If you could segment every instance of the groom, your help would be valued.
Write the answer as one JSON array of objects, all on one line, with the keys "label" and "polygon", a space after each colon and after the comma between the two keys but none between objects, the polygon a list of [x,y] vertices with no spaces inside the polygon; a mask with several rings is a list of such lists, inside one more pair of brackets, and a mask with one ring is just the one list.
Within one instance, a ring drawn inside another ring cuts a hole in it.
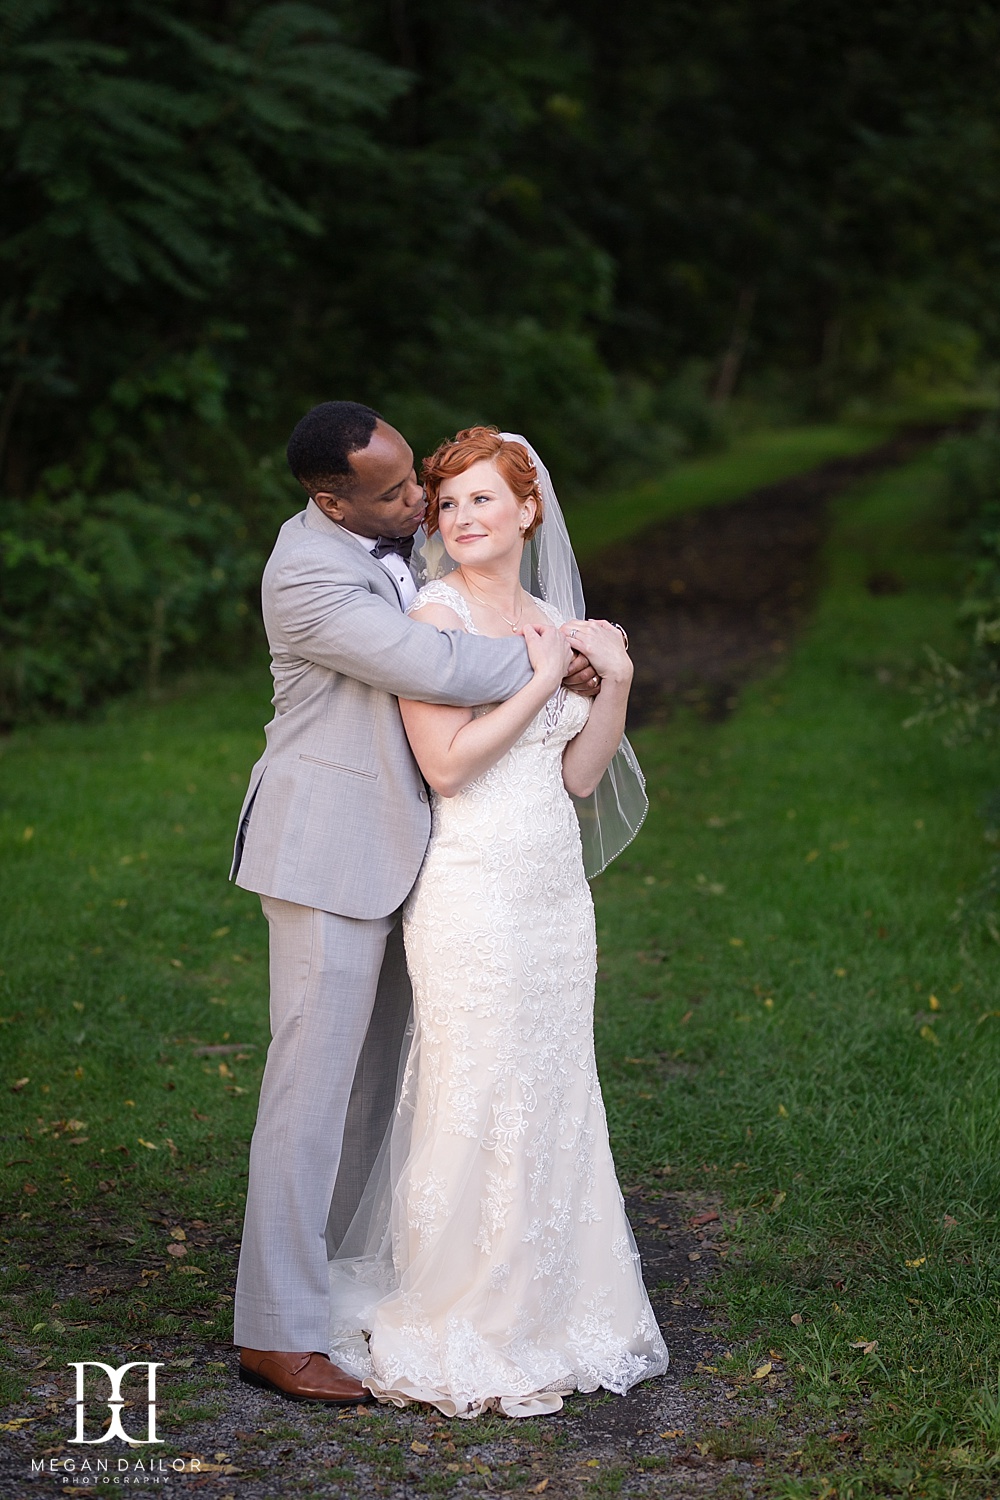
[{"label": "groom", "polygon": [[[408,443],[373,410],[353,402],[325,402],[300,420],[287,447],[290,466],[309,497],[306,509],[283,524],[263,576],[262,597],[275,689],[265,752],[253,769],[240,820],[231,878],[259,896],[270,928],[270,1041],[251,1149],[246,1215],[236,1292],[234,1341],[241,1347],[240,1378],[294,1398],[346,1405],[369,1399],[365,1389],[328,1359],[328,1261],[351,1221],[392,1112],[398,1063],[411,999],[402,944],[400,910],[419,870],[431,828],[428,795],[403,731],[396,696],[462,706],[504,701],[532,675],[522,637],[499,640],[418,624],[403,613],[417,591],[407,562],[426,507]],[[597,681],[581,657],[566,685],[579,688]]]}]

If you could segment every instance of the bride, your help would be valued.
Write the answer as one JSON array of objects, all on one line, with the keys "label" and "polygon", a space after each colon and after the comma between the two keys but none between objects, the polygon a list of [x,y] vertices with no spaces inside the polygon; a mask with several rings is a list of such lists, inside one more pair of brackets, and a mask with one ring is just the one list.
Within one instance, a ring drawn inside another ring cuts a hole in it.
[{"label": "bride", "polygon": [[[641,774],[622,735],[632,668],[619,628],[585,618],[575,563],[548,474],[525,440],[477,426],[442,445],[425,464],[428,581],[409,613],[441,629],[525,637],[534,676],[507,702],[471,710],[404,701],[399,705],[414,754],[432,791],[433,825],[427,855],[403,918],[414,1001],[414,1024],[391,1132],[358,1213],[331,1266],[332,1356],[383,1401],[431,1403],[448,1416],[472,1417],[492,1408],[517,1417],[557,1411],[572,1390],[621,1392],[667,1368],[668,1355],[648,1301],[613,1164],[594,1054],[593,1019],[596,949],[593,908],[584,868],[595,874],[634,834],[646,809]],[[590,701],[560,688],[575,644],[602,678],[599,696]]]}]

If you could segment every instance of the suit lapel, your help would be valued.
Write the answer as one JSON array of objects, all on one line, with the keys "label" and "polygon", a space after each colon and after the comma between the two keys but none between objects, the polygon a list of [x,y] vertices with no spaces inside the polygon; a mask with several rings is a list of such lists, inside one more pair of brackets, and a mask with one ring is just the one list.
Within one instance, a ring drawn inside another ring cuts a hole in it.
[{"label": "suit lapel", "polygon": [[356,561],[368,577],[382,586],[380,592],[385,594],[388,589],[398,605],[403,608],[402,594],[398,584],[386,568],[344,528],[329,518],[310,497],[305,512],[305,524],[310,529],[318,531],[332,538],[346,549],[352,559]]}]

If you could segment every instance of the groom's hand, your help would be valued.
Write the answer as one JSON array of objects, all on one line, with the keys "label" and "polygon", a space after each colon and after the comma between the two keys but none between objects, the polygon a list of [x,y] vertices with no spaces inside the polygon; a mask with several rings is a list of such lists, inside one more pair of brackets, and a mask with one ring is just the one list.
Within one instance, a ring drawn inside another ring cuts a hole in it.
[{"label": "groom's hand", "polygon": [[600,690],[600,680],[588,658],[581,653],[574,652],[567,674],[563,680],[564,687],[583,696],[596,697]]}]

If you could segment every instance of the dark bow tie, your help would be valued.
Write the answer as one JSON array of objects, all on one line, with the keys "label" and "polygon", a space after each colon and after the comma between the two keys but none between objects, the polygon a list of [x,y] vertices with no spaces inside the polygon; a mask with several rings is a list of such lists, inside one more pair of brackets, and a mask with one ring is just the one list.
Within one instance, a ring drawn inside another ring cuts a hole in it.
[{"label": "dark bow tie", "polygon": [[414,539],[412,536],[403,538],[391,538],[379,537],[371,554],[376,558],[381,559],[390,554],[398,554],[405,561],[409,561],[414,545]]}]

